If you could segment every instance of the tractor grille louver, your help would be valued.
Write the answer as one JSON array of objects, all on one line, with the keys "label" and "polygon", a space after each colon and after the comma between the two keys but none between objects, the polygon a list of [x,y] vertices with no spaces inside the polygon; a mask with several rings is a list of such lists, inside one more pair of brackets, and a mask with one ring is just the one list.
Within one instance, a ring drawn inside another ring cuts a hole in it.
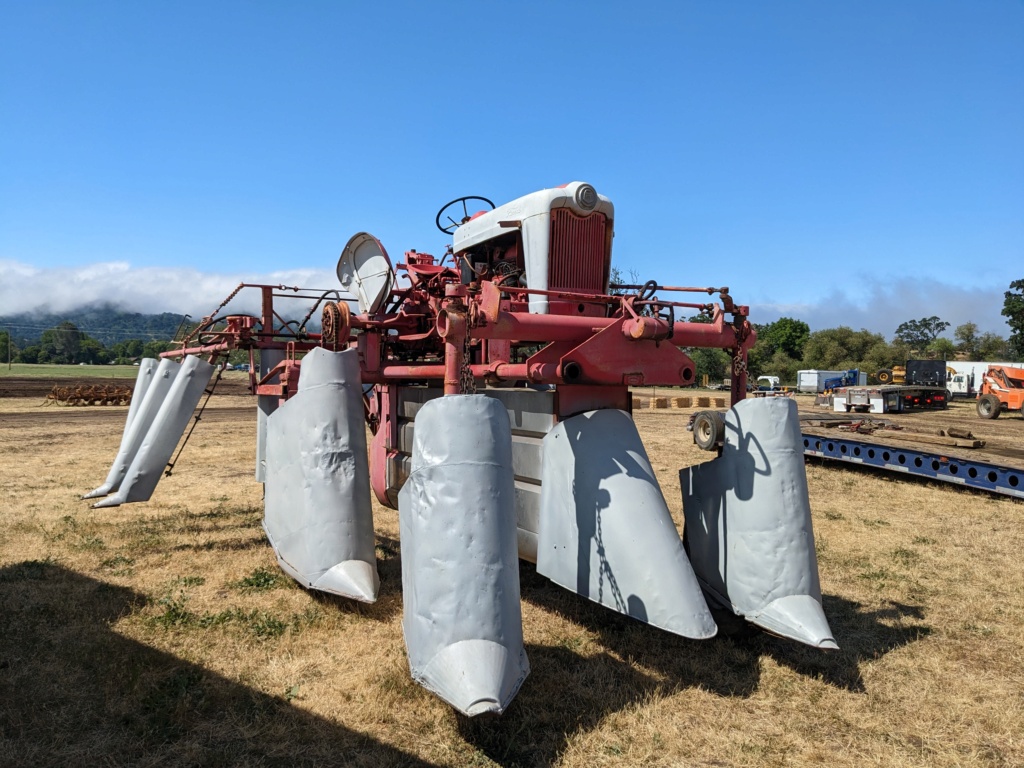
[{"label": "tractor grille louver", "polygon": [[592,293],[603,293],[605,289],[606,266],[605,262],[606,240],[606,215],[597,213],[581,218],[565,207],[552,210],[549,255],[549,290],[561,290]]}]

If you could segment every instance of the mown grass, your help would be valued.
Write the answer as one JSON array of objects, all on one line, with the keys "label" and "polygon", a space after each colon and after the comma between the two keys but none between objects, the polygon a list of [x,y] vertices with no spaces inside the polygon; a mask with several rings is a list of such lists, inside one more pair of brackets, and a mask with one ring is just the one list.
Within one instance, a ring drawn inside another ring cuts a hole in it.
[{"label": "mown grass", "polygon": [[[761,766],[766,765],[1007,766],[1024,764],[1024,671],[1024,574],[1020,502],[814,465],[808,471],[825,609],[841,650],[825,654],[733,624],[715,640],[695,643],[623,618],[564,591],[521,563],[524,635],[532,672],[509,711],[499,719],[467,721],[410,679],[401,632],[401,553],[396,512],[374,507],[382,595],[374,606],[304,591],[281,573],[261,531],[261,487],[252,480],[253,419],[219,420],[188,446],[172,477],[163,479],[150,503],[94,511],[76,497],[103,479],[117,448],[124,417],[78,424],[72,411],[54,452],[48,423],[4,429],[0,402],[0,742],[0,765],[192,765]],[[672,512],[680,519],[677,467],[707,458],[691,449],[679,415],[644,411],[636,417]]]},{"label": "mown grass", "polygon": [[50,378],[90,378],[94,377],[113,378],[126,378],[135,379],[138,374],[138,367],[122,365],[68,365],[11,363],[13,364],[0,364],[0,377],[8,376]]}]

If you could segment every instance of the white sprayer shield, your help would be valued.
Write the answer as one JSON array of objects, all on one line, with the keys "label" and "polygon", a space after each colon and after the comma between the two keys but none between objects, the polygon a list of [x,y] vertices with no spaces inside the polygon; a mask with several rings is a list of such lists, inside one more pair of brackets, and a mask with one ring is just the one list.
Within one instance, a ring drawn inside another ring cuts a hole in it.
[{"label": "white sprayer shield", "polygon": [[635,426],[628,414],[618,410],[599,410],[576,415],[557,424],[543,439],[543,471],[537,571],[556,583],[616,611],[682,636],[699,639],[712,637],[718,632],[692,569]]},{"label": "white sprayer shield", "polygon": [[417,414],[411,473],[399,494],[404,610],[403,626],[411,673],[416,681],[468,716],[503,712],[530,671],[522,636],[510,420],[502,403],[484,395],[452,395],[428,401]]},{"label": "white sprayer shield", "polygon": [[[136,435],[132,446],[137,446],[116,492],[92,506],[96,508],[116,506],[125,503],[147,501],[155,489],[214,371],[214,366],[198,357],[186,356],[180,365],[164,360],[157,369],[154,382],[148,388],[145,401],[129,430]],[[167,376],[162,375],[163,363],[168,363]],[[165,389],[164,381],[170,381],[170,386]]]},{"label": "white sprayer shield", "polygon": [[303,358],[297,394],[267,417],[264,528],[282,569],[304,586],[366,602],[375,602],[379,590],[369,483],[369,475],[358,354],[354,349],[336,353],[317,347]]},{"label": "white sprayer shield", "polygon": [[796,403],[787,397],[742,400],[726,414],[724,447],[720,458],[680,471],[687,543],[695,573],[712,598],[752,623],[778,635],[821,648],[837,648],[821,606],[821,595],[805,472],[802,441]]}]

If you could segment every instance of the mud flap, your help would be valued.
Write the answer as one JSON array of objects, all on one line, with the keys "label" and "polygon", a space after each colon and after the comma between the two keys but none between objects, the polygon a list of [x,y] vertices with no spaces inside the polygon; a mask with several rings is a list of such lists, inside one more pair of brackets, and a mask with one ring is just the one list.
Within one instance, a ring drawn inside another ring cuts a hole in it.
[{"label": "mud flap", "polygon": [[[133,422],[131,430],[139,435],[140,442],[122,479],[116,492],[92,506],[96,508],[116,506],[125,503],[145,501],[150,498],[201,397],[211,378],[215,366],[194,356],[186,356],[180,366],[164,359],[157,370],[156,379],[148,388],[143,406]],[[157,399],[163,391],[161,371],[165,362],[174,367],[173,380],[161,399]],[[146,423],[155,408],[151,423]]]},{"label": "mud flap", "polygon": [[700,639],[712,637],[718,632],[631,417],[623,411],[606,409],[579,414],[557,424],[544,438],[537,571],[557,584],[623,614],[686,637]]},{"label": "mud flap", "polygon": [[282,569],[305,587],[365,602],[375,602],[379,589],[369,482],[369,475],[358,354],[354,349],[336,353],[317,347],[303,358],[297,393],[267,417],[264,528]]},{"label": "mud flap", "polygon": [[821,595],[804,464],[803,448],[796,403],[787,397],[743,400],[726,414],[724,451],[718,459],[680,471],[687,547],[698,578],[711,599],[769,632],[823,649],[837,648],[821,604]]},{"label": "mud flap", "polygon": [[399,493],[404,610],[403,627],[412,678],[466,715],[504,712],[530,671],[523,641],[519,582],[511,427],[507,411],[499,401],[484,395],[452,395],[428,401],[417,414],[410,476]]}]

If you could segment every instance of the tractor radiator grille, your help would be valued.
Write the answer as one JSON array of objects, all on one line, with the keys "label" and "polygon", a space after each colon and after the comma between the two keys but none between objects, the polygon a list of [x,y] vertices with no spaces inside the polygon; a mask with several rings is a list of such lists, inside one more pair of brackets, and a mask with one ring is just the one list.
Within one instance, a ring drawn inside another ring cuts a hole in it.
[{"label": "tractor radiator grille", "polygon": [[594,293],[603,293],[605,289],[606,269],[605,259],[606,245],[606,215],[598,213],[585,217],[579,217],[567,208],[555,208],[551,214],[549,261],[549,290]]}]

